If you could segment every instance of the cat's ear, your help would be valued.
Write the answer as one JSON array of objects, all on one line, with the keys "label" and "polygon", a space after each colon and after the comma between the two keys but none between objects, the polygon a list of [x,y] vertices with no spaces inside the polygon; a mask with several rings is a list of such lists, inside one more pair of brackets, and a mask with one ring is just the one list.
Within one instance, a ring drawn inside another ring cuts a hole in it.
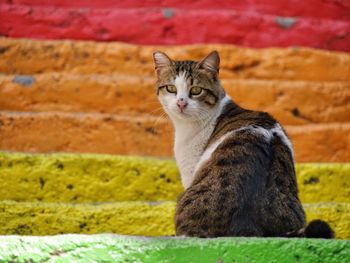
[{"label": "cat's ear", "polygon": [[213,51],[198,63],[200,69],[201,68],[202,68],[210,72],[215,75],[216,75],[219,73],[220,61],[219,53],[215,50],[216,51]]},{"label": "cat's ear", "polygon": [[155,65],[155,68],[158,75],[159,73],[162,69],[166,67],[171,66],[172,62],[172,61],[165,53],[158,51],[157,51],[153,53],[153,57]]}]

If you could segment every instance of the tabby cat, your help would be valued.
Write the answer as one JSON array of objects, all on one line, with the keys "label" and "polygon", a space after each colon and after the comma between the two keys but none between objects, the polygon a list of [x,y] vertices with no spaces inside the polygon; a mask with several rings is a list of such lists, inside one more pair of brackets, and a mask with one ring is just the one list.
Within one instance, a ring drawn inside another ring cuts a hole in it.
[{"label": "tabby cat", "polygon": [[204,237],[235,236],[299,236],[331,238],[334,234],[328,224],[317,219],[305,227],[305,215],[299,199],[294,166],[293,147],[281,125],[267,113],[247,110],[237,105],[226,93],[219,81],[219,68],[220,60],[218,52],[214,51],[200,61],[173,61],[165,53],[157,52],[153,54],[157,76],[157,95],[165,111],[172,121],[175,129],[175,140],[174,149],[176,161],[185,191],[179,198],[176,210],[175,221],[177,235]]}]

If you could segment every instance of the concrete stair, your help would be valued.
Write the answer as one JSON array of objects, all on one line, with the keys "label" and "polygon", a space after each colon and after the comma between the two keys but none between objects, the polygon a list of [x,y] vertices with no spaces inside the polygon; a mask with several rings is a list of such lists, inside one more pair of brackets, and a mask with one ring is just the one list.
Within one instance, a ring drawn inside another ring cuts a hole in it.
[{"label": "concrete stair", "polygon": [[172,126],[162,115],[155,96],[153,67],[150,54],[157,49],[165,50],[174,58],[199,59],[214,48],[221,53],[223,84],[232,98],[243,106],[253,109],[268,111],[281,121],[292,139],[296,153],[296,170],[301,199],[309,221],[318,218],[328,221],[335,230],[337,239],[350,239],[350,103],[350,55],[346,53],[323,51],[304,48],[276,48],[259,50],[223,45],[204,45],[172,47],[139,46],[117,43],[102,43],[71,41],[43,41],[0,38],[0,170],[0,235],[7,235],[0,238],[0,261],[39,262],[43,260],[83,262],[84,258],[107,261],[128,259],[134,262],[161,261],[168,256],[170,262],[189,262],[201,253],[207,253],[202,262],[215,260],[248,259],[270,262],[276,260],[312,262],[321,257],[333,262],[347,262],[349,257],[349,241],[336,240],[268,239],[146,239],[105,235],[91,236],[77,235],[46,237],[32,237],[38,235],[114,233],[129,235],[164,236],[174,235],[173,217],[177,195],[183,191],[176,166],[172,158]]},{"label": "concrete stair", "polygon": [[[177,196],[183,191],[174,161],[148,158],[104,155],[50,154],[34,154],[0,153],[0,201],[0,219],[0,233],[5,234],[40,235],[70,233],[87,233],[92,234],[104,232],[109,232],[122,234],[155,236],[164,235],[174,235],[174,229],[173,220]],[[350,164],[299,164],[296,169],[300,192],[300,198],[305,208],[308,220],[320,218],[329,222],[336,232],[337,238],[350,239],[350,184],[348,178],[350,171]]]},{"label": "concrete stair", "polygon": [[171,238],[167,237],[159,238],[133,237],[110,235],[61,235],[43,237],[13,236],[0,237],[0,259],[4,262],[109,262],[177,262],[181,263],[194,262],[210,263],[215,262],[281,262],[304,262],[311,263],[321,261],[335,263],[350,261],[349,251],[350,243],[342,240],[286,239],[233,238],[202,239],[188,238]]},{"label": "concrete stair", "polygon": [[0,67],[4,75],[0,76],[0,139],[0,149],[7,150],[38,152],[55,152],[59,151],[141,155],[154,156],[172,156],[172,128],[167,121],[160,117],[162,111],[154,93],[154,70],[151,55],[152,51],[161,48],[174,57],[199,59],[213,49],[219,50],[222,58],[221,76],[228,93],[239,103],[248,108],[268,111],[284,124],[294,143],[297,162],[346,162],[350,160],[349,126],[350,72],[350,55],[346,53],[314,50],[305,48],[276,49],[267,49],[259,50],[220,45],[203,45],[179,47],[161,47],[139,46],[117,43],[104,43],[61,41],[30,41],[2,38],[0,42]]},{"label": "concrete stair", "polygon": [[265,48],[271,46],[306,46],[325,49],[349,51],[349,4],[347,0],[315,0],[301,5],[292,0],[281,2],[276,0],[228,1],[217,1],[199,0],[188,2],[169,0],[147,1],[128,0],[123,2],[105,1],[79,1],[17,0],[0,3],[0,11],[2,22],[0,26],[0,34],[9,37],[32,37],[42,39],[63,39],[110,41],[120,41],[139,44],[170,44],[174,45],[200,43],[216,43],[241,45],[258,48]]}]

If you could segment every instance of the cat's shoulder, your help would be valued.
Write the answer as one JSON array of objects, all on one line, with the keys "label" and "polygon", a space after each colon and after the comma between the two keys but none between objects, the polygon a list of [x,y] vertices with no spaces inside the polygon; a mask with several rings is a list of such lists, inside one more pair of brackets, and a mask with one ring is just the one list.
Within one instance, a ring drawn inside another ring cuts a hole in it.
[{"label": "cat's shoulder", "polygon": [[220,133],[222,134],[234,130],[240,129],[246,127],[250,127],[254,126],[263,128],[268,130],[272,129],[276,127],[276,125],[280,126],[277,120],[267,112],[250,110],[240,107],[232,102],[227,104],[226,104],[217,120],[215,131],[215,133]]},{"label": "cat's shoulder", "polygon": [[217,121],[217,124],[209,142],[209,145],[215,143],[220,142],[227,138],[243,133],[246,138],[251,138],[251,142],[261,141],[270,142],[274,138],[278,138],[279,143],[286,145],[290,150],[293,156],[293,148],[286,132],[276,119],[267,112],[250,110],[245,109],[238,106],[233,103],[229,103],[223,110]]}]

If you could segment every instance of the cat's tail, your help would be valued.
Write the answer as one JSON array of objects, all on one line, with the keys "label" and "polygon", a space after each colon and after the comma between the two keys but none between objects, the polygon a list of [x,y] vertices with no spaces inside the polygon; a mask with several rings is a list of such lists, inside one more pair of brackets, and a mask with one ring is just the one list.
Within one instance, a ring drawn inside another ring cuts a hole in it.
[{"label": "cat's tail", "polygon": [[298,237],[315,238],[319,238],[330,239],[334,238],[334,232],[327,222],[320,220],[317,219],[310,222],[306,227],[296,231],[290,232],[289,232],[284,236],[289,237]]}]

